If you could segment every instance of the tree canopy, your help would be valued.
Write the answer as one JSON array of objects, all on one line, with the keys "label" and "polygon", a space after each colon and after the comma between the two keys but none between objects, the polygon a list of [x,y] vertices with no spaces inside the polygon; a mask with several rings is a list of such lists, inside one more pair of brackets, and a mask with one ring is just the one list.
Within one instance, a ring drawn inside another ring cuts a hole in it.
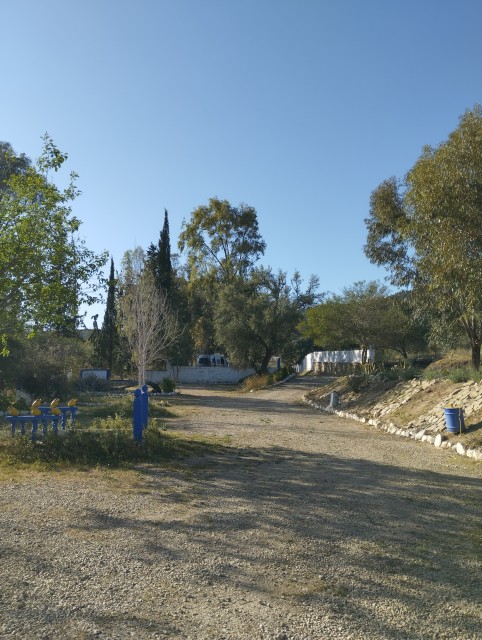
[{"label": "tree canopy", "polygon": [[79,234],[80,220],[72,215],[71,204],[80,193],[76,185],[76,174],[71,172],[68,186],[62,191],[50,180],[49,171],[59,171],[68,156],[60,152],[49,136],[45,134],[43,152],[34,167],[24,155],[16,156],[8,144],[2,142],[0,164],[3,171],[0,188],[0,333],[12,333],[18,330],[46,328],[70,334],[78,325],[80,304],[97,301],[97,287],[101,282],[100,269],[108,259],[105,254],[97,255],[87,248]]},{"label": "tree canopy", "polygon": [[280,271],[275,273],[270,269],[259,268],[253,271],[249,279],[232,281],[221,288],[214,316],[215,320],[216,337],[219,343],[223,344],[232,363],[240,367],[253,367],[259,374],[267,371],[271,357],[293,352],[293,344],[299,337],[297,326],[307,305],[312,304],[316,298],[317,279],[312,277],[305,292],[301,290],[301,282],[297,273],[290,286],[286,273]]},{"label": "tree canopy", "polygon": [[364,360],[370,346],[380,349],[389,349],[397,351],[406,359],[408,345],[415,340],[415,333],[411,323],[411,319],[403,299],[400,295],[392,295],[387,287],[375,281],[368,282],[360,281],[344,289],[341,295],[330,295],[322,303],[307,310],[305,317],[300,326],[303,335],[311,339],[320,348],[332,350],[341,349],[358,348],[363,351]]},{"label": "tree canopy", "polygon": [[201,205],[192,212],[190,223],[183,223],[183,228],[179,238],[179,250],[187,252],[189,267],[199,274],[213,272],[217,274],[217,280],[225,280],[233,277],[246,276],[259,258],[264,253],[266,245],[259,232],[256,210],[252,207],[244,204],[234,207],[226,200],[221,200],[215,197],[210,199],[208,205]]},{"label": "tree canopy", "polygon": [[370,214],[366,221],[368,234],[365,252],[371,261],[388,268],[394,284],[410,288],[413,293],[414,308],[419,315],[429,320],[433,337],[439,340],[455,335],[457,327],[464,331],[472,348],[472,363],[477,370],[480,366],[480,348],[482,340],[482,198],[482,108],[476,106],[461,117],[459,126],[437,147],[425,147],[420,157],[401,182],[393,178],[386,180],[373,191],[370,202]]}]

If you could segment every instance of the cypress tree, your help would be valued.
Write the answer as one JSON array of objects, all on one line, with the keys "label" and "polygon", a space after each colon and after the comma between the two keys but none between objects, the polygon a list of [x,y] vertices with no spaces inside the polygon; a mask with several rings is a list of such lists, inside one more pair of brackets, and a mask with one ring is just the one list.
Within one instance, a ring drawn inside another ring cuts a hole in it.
[{"label": "cypress tree", "polygon": [[102,352],[104,359],[108,364],[108,368],[112,371],[114,356],[115,351],[119,349],[119,337],[117,325],[116,293],[117,287],[117,283],[115,277],[113,257],[111,259],[110,275],[108,282],[108,290],[106,306],[101,332],[101,338]]},{"label": "cypress tree", "polygon": [[157,246],[151,243],[147,251],[147,263],[154,275],[156,284],[159,290],[163,290],[169,295],[171,291],[173,278],[172,273],[171,251],[170,242],[168,214],[166,208],[164,211],[164,222]]}]

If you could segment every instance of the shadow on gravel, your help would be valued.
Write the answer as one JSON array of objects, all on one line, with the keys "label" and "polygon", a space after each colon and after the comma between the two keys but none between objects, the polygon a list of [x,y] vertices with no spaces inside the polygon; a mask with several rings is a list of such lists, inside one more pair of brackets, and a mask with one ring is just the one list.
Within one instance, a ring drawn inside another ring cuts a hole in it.
[{"label": "shadow on gravel", "polygon": [[[425,619],[424,601],[438,604],[429,615],[443,618],[447,632],[460,639],[460,624],[477,625],[468,612],[458,617],[455,610],[446,618],[446,603],[461,602],[475,612],[482,596],[478,571],[482,559],[481,538],[481,480],[458,475],[408,470],[387,464],[317,455],[281,448],[271,448],[257,451],[229,449],[228,454],[200,460],[198,467],[168,472],[147,468],[139,488],[150,495],[152,517],[113,518],[92,509],[85,523],[85,530],[111,529],[130,536],[139,554],[180,563],[192,562],[192,551],[182,543],[186,539],[198,549],[198,567],[188,579],[199,585],[234,585],[268,598],[286,597],[321,604],[328,595],[337,602],[345,614],[362,620],[367,630],[373,622],[386,640],[406,637],[378,612],[376,603],[387,599],[398,602],[401,612],[414,618]],[[309,585],[328,569],[338,577],[316,588]],[[168,517],[155,518],[156,511],[165,514],[166,505],[179,505],[181,510]],[[295,567],[306,567],[294,584],[284,577]],[[264,574],[273,576],[273,568],[280,581],[263,581]],[[374,607],[364,608],[371,599]]]}]

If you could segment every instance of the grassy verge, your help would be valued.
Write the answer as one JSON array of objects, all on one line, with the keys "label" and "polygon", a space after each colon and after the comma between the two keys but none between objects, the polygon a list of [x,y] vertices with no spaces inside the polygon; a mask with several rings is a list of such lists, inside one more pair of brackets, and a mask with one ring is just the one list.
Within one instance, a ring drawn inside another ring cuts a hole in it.
[{"label": "grassy verge", "polygon": [[159,463],[182,459],[191,456],[202,456],[223,451],[227,443],[219,439],[186,434],[173,431],[166,432],[166,419],[175,415],[168,402],[157,398],[149,399],[149,427],[144,433],[142,443],[135,442],[133,438],[132,419],[132,400],[130,396],[84,395],[78,402],[79,407],[75,427],[55,436],[52,432],[43,438],[40,434],[36,442],[31,441],[29,435],[10,437],[8,426],[4,426],[0,435],[0,474],[14,470],[31,469],[39,470],[94,467],[127,467],[140,463]]}]

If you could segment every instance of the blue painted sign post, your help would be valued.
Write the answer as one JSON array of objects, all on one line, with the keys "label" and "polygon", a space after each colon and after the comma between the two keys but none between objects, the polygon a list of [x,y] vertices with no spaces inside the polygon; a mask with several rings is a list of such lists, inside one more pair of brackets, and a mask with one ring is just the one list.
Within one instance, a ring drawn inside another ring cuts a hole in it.
[{"label": "blue painted sign post", "polygon": [[143,430],[147,428],[148,424],[148,389],[147,385],[143,385],[142,389],[137,389],[134,391],[133,412],[133,432],[134,440],[140,442],[142,441]]},{"label": "blue painted sign post", "polygon": [[141,393],[142,409],[142,426],[143,430],[147,428],[148,424],[148,386],[144,384],[141,388],[142,394]]}]

